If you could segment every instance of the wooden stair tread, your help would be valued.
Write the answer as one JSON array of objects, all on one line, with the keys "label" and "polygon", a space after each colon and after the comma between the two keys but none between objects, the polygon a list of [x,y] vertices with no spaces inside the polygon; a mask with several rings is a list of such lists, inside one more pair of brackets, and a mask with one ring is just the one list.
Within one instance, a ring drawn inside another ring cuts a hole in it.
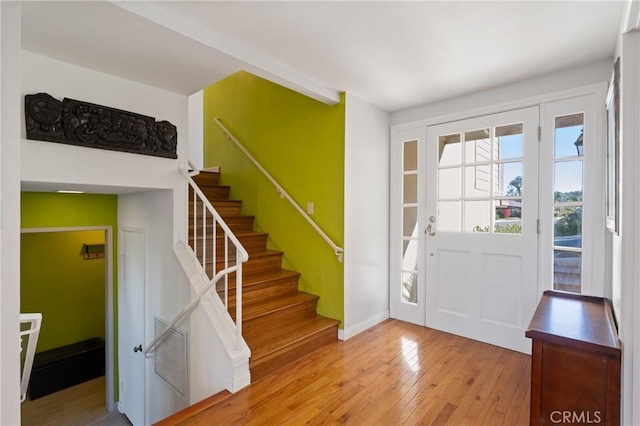
[{"label": "wooden stair tread", "polygon": [[[232,215],[228,215],[224,216],[224,218],[225,222],[230,221],[255,220],[255,216],[251,215],[247,215],[239,214],[241,215],[236,215],[230,214]],[[221,201],[230,201],[228,200],[218,200]]]},{"label": "wooden stair tread", "polygon": [[[268,234],[270,233],[259,231],[250,231],[252,232],[247,232],[235,233],[235,236],[239,239],[245,237],[266,236],[270,235]],[[224,234],[217,233],[216,236],[219,240],[225,237]]]},{"label": "wooden stair tread", "polygon": [[233,394],[226,390],[223,390],[196,403],[154,424],[154,426],[167,426],[176,425],[187,420],[226,400]]},{"label": "wooden stair tread", "polygon": [[252,353],[251,361],[254,366],[260,359],[313,336],[314,335],[335,327],[337,331],[339,321],[317,315],[307,319],[264,330],[254,336],[245,336],[246,343],[251,347]]},{"label": "wooden stair tread", "polygon": [[274,298],[270,300],[247,304],[243,304],[243,321],[247,322],[272,313],[298,305],[317,300],[319,296],[303,292],[297,292],[295,295]]},{"label": "wooden stair tread", "polygon": [[199,171],[201,172],[197,175],[193,176],[192,178],[199,186],[206,185],[218,184],[219,180],[220,172],[203,171]]},{"label": "wooden stair tread", "polygon": [[[261,260],[263,258],[273,256],[279,256],[284,254],[284,252],[275,250],[266,249],[264,250],[257,250],[251,253],[248,260],[245,264],[249,262]],[[214,263],[209,259],[207,259],[207,264]],[[231,257],[230,260],[235,262],[235,258]],[[216,263],[223,263],[223,261],[217,260]]]},{"label": "wooden stair tread", "polygon": [[[230,199],[219,199],[217,200],[209,200],[210,203],[215,206],[217,204],[238,204],[242,203],[242,200]],[[194,200],[190,199],[188,203],[193,204]],[[198,200],[198,204],[200,204],[203,202],[200,200]],[[239,216],[237,215],[230,215],[233,216]]]},{"label": "wooden stair tread", "polygon": [[[259,231],[252,231],[248,232],[237,232],[233,234],[239,239],[247,237],[266,236],[270,233]],[[225,238],[224,232],[216,232],[216,238],[221,239]],[[203,233],[201,229],[200,232],[196,231],[196,236],[200,241]],[[212,240],[213,236],[210,231],[207,234],[207,240]],[[189,241],[191,242],[193,239],[193,232],[189,235]],[[191,230],[193,231],[193,227]]]},{"label": "wooden stair tread", "polygon": [[298,278],[301,274],[300,272],[290,270],[283,269],[276,271],[270,271],[261,273],[251,274],[247,275],[243,277],[243,287],[262,283],[270,281],[274,281],[282,279],[291,278]]}]

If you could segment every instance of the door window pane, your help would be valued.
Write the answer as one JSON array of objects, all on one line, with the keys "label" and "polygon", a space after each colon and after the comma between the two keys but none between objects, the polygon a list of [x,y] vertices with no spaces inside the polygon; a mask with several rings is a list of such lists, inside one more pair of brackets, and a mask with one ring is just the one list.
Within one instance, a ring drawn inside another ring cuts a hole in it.
[{"label": "door window pane", "polygon": [[418,239],[411,239],[409,240],[403,240],[403,250],[402,265],[402,269],[409,270],[417,270],[418,250]]},{"label": "door window pane", "polygon": [[582,207],[559,207],[555,208],[554,221],[554,246],[561,246],[578,248],[582,248]]},{"label": "door window pane", "polygon": [[522,234],[522,199],[496,200],[495,205],[495,226],[494,233]]},{"label": "door window pane", "polygon": [[440,136],[439,139],[439,166],[451,166],[460,164],[461,160],[461,147],[460,134],[452,134],[454,135]]},{"label": "door window pane", "polygon": [[582,254],[578,252],[574,252],[559,250],[554,250],[553,275],[554,282],[553,285],[554,290],[564,291],[577,293],[581,293],[581,258]]},{"label": "door window pane", "polygon": [[510,162],[508,163],[502,163],[497,165],[497,171],[494,177],[496,181],[496,195],[519,196],[523,196],[523,181],[522,177],[523,173],[523,162]]},{"label": "door window pane", "polygon": [[408,237],[417,236],[417,207],[403,207],[403,236]]},{"label": "door window pane", "polygon": [[418,149],[418,145],[416,140],[412,141],[404,142],[403,147],[403,160],[403,171],[413,171],[417,170],[417,161],[418,155],[417,153]]},{"label": "door window pane", "polygon": [[484,200],[480,201],[465,201],[465,209],[464,232],[489,232],[491,220],[490,216],[491,202],[490,200]]},{"label": "door window pane", "polygon": [[523,127],[522,123],[498,127],[495,129],[496,135],[495,159],[502,159],[521,158],[523,155]]},{"label": "door window pane", "polygon": [[409,175],[404,175],[403,180],[403,203],[408,204],[417,203],[417,174],[407,174]]},{"label": "door window pane", "polygon": [[440,169],[438,172],[438,187],[439,193],[438,197],[441,199],[461,198],[461,168],[455,168]]},{"label": "door window pane", "polygon": [[569,157],[582,155],[583,143],[582,137],[584,128],[583,124],[584,118],[583,113],[579,113],[555,118],[555,142],[554,146],[555,158]]},{"label": "door window pane", "polygon": [[418,299],[417,273],[413,272],[404,272],[403,270],[402,275],[401,298],[403,303],[407,303],[416,304]]},{"label": "door window pane", "polygon": [[485,162],[490,160],[490,150],[491,146],[490,129],[483,129],[465,132],[465,163]]},{"label": "door window pane", "polygon": [[438,227],[440,231],[449,232],[461,232],[461,201],[438,201],[438,221],[439,225]]},{"label": "door window pane", "polygon": [[555,202],[582,202],[583,198],[582,194],[583,188],[583,161],[581,160],[574,161],[556,162],[555,164],[554,183],[554,198]]},{"label": "door window pane", "polygon": [[[482,165],[480,166],[471,166],[465,168],[465,197],[490,197],[490,165]],[[487,208],[487,214],[489,214],[489,208]]]}]

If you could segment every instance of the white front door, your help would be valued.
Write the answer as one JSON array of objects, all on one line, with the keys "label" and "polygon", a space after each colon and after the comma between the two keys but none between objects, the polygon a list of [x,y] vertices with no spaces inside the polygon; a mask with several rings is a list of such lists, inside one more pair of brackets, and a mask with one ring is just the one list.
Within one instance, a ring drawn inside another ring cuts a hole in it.
[{"label": "white front door", "polygon": [[539,108],[533,107],[428,127],[426,138],[426,161],[424,186],[426,193],[425,214],[426,326],[530,354],[530,342],[523,335],[536,306],[537,290],[538,150]]},{"label": "white front door", "polygon": [[121,264],[122,272],[119,288],[119,379],[120,385],[119,392],[120,409],[135,426],[145,425],[145,358],[142,352],[144,348],[145,311],[144,307],[145,295],[145,235],[143,230],[124,229],[121,235],[122,241]]}]

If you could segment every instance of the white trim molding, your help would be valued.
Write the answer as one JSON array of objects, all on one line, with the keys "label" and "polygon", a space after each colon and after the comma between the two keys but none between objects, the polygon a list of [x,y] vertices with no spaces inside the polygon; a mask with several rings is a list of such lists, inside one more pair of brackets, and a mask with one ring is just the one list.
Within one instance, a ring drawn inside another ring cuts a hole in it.
[{"label": "white trim molding", "polygon": [[368,329],[373,327],[378,324],[390,318],[389,311],[385,311],[370,317],[354,325],[343,330],[338,329],[338,336],[339,340],[343,341],[347,340]]},{"label": "white trim molding", "polygon": [[621,219],[619,240],[621,244],[620,275],[620,312],[615,312],[619,322],[619,333],[623,344],[622,387],[622,424],[640,424],[640,267],[637,260],[640,255],[640,197],[637,192],[640,182],[640,173],[636,172],[640,159],[640,123],[637,118],[640,111],[640,86],[638,78],[640,74],[640,33],[636,31],[622,35],[621,70],[621,178],[620,186],[621,194],[620,200]]}]

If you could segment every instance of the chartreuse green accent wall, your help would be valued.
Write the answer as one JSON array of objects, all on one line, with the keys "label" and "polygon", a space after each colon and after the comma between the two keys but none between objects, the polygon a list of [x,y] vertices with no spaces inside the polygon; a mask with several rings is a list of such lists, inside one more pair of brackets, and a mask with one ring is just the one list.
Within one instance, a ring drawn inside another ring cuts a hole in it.
[{"label": "chartreuse green accent wall", "polygon": [[[113,280],[114,309],[113,316],[115,322],[113,326],[114,334],[114,344],[112,350],[114,358],[114,369],[115,383],[118,383],[117,346],[118,346],[117,329],[117,259],[115,247],[117,247],[117,220],[118,208],[117,195],[87,194],[70,194],[23,192],[21,196],[21,228],[44,228],[106,226],[112,226],[113,243],[110,252],[112,256],[113,266],[112,276]],[[28,262],[32,253],[21,251],[21,271],[29,267]],[[103,305],[95,309],[102,311],[103,320],[105,319]],[[43,330],[48,320],[46,316],[43,316]],[[118,390],[116,386],[115,393],[115,400],[118,401]],[[104,274],[103,276],[102,291],[104,295]],[[37,350],[42,350],[39,344]],[[89,263],[94,261],[85,261]]]},{"label": "chartreuse green accent wall", "polygon": [[21,234],[21,312],[41,312],[44,318],[38,341],[37,352],[55,348],[95,337],[105,338],[105,259],[84,260],[82,253],[83,244],[104,244],[105,231],[76,231],[70,232],[27,233]]},{"label": "chartreuse green accent wall", "polygon": [[269,248],[285,251],[283,267],[302,272],[299,289],[319,296],[318,314],[344,321],[344,269],[331,248],[287,201],[281,198],[272,185],[233,143],[226,139],[213,119],[217,116],[245,147],[305,211],[308,202],[314,202],[314,213],[310,216],[338,246],[343,247],[344,237],[344,187],[345,101],[343,95],[340,104],[329,106],[246,72],[240,71],[204,89],[204,167],[221,166],[221,184],[231,186],[231,198],[243,200],[243,214],[256,215],[255,230],[269,232]]}]

